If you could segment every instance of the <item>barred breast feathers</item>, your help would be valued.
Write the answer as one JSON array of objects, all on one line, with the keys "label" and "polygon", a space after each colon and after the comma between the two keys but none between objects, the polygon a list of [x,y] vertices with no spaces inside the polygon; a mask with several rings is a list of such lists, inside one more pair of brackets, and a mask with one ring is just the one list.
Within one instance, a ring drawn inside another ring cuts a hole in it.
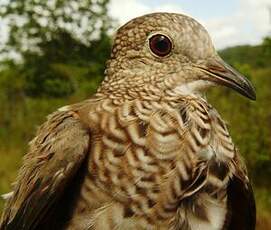
[{"label": "barred breast feathers", "polygon": [[[96,104],[94,108],[89,110],[87,117],[85,114],[86,124],[90,124],[95,142],[92,145],[89,169],[91,180],[99,190],[110,196],[114,200],[125,204],[125,209],[131,216],[144,217],[144,223],[150,226],[154,223],[170,220],[172,225],[176,225],[176,211],[185,207],[179,203],[187,197],[191,197],[199,191],[210,193],[213,197],[218,197],[220,192],[225,186],[230,176],[235,170],[233,162],[235,150],[225,125],[215,110],[202,99],[187,96],[186,98],[177,98],[173,100],[160,102],[148,100],[137,100],[127,101],[117,106],[109,99]],[[199,215],[194,211],[192,207],[190,212],[194,215]]]}]

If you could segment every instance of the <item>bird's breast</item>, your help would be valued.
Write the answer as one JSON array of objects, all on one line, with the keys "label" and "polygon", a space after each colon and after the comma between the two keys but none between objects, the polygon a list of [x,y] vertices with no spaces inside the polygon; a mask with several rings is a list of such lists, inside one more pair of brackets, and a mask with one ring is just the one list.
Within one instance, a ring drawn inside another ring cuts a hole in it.
[{"label": "bird's breast", "polygon": [[[88,172],[81,192],[83,203],[88,203],[85,207],[92,207],[90,213],[100,209],[110,204],[120,204],[119,215],[123,218],[134,218],[142,224],[150,227],[159,223],[178,225],[176,218],[186,218],[180,213],[189,208],[194,216],[200,215],[193,211],[193,203],[201,203],[196,195],[199,190],[204,194],[211,194],[210,199],[216,199],[218,195],[217,191],[221,190],[229,175],[228,161],[230,161],[232,144],[229,138],[223,122],[217,121],[218,117],[210,114],[210,108],[202,102],[190,101],[182,104],[174,103],[160,103],[149,101],[139,101],[135,100],[117,107],[109,102],[102,103],[94,112],[90,112],[89,116],[94,132],[92,136],[93,140],[89,157]],[[181,201],[188,199],[190,202]]]}]

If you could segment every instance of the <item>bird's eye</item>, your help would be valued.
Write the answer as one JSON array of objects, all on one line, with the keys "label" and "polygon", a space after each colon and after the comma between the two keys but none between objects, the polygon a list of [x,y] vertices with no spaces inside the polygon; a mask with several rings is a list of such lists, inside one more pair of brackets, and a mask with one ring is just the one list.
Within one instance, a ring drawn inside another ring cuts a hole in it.
[{"label": "bird's eye", "polygon": [[162,57],[166,56],[170,53],[172,49],[172,45],[171,41],[167,36],[160,34],[154,34],[149,40],[149,45],[152,52],[156,55]]}]

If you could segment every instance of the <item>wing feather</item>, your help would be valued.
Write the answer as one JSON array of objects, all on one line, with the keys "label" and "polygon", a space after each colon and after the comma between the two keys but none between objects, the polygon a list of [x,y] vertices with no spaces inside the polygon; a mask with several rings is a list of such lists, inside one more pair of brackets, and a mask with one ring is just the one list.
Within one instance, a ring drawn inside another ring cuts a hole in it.
[{"label": "wing feather", "polygon": [[11,229],[34,229],[42,220],[45,217],[46,213],[54,204],[74,177],[86,156],[89,148],[90,136],[89,130],[80,121],[76,113],[69,111],[59,111],[52,114],[44,124],[40,128],[36,136],[30,144],[30,151],[25,157],[23,165],[20,170],[18,179],[15,186],[13,195],[8,200],[2,218],[2,222],[0,229],[6,230]]},{"label": "wing feather", "polygon": [[256,212],[255,201],[252,188],[250,184],[247,180],[241,179],[235,176],[234,176],[229,183],[227,193],[228,191],[228,216],[227,218],[229,223],[226,225],[229,226],[225,229],[238,230],[255,230],[256,216]]}]

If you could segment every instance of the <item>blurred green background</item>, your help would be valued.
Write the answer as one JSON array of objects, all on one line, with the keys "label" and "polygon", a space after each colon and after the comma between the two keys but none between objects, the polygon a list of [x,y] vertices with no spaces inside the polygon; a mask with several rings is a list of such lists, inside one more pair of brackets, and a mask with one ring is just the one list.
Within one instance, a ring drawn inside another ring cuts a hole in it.
[{"label": "blurred green background", "polygon": [[[0,50],[2,59],[0,69],[0,194],[9,192],[16,177],[17,171],[21,164],[23,155],[27,152],[27,144],[35,134],[38,125],[45,121],[46,116],[61,106],[79,101],[92,95],[103,77],[104,67],[110,52],[111,37],[108,32],[117,28],[118,23],[108,16],[107,0],[92,1],[88,0],[80,1],[75,5],[73,0],[54,1],[58,4],[50,4],[51,1],[23,0],[0,5],[0,18],[7,21],[9,36],[6,44]],[[246,161],[253,183],[257,202],[257,229],[271,229],[271,88],[271,37],[266,37],[261,44],[254,46],[240,46],[224,49],[219,52],[222,57],[250,79],[257,89],[257,102],[252,102],[225,88],[217,88],[208,93],[209,100],[218,110],[228,123],[231,134],[235,142]],[[3,200],[0,200],[0,213],[3,206]]]}]

